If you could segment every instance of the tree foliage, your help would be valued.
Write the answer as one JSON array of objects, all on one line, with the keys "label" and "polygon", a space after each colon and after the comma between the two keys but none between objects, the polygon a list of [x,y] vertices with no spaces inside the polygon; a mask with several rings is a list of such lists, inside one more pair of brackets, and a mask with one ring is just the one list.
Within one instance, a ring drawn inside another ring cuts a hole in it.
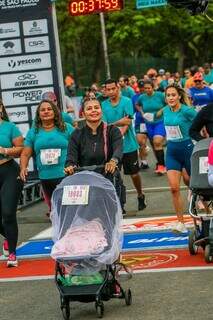
[{"label": "tree foliage", "polygon": [[[177,58],[178,63],[177,68],[182,69],[185,65],[201,64],[212,59],[213,53],[213,31],[212,24],[204,15],[194,16],[190,16],[184,9],[178,10],[170,6],[156,8],[137,10],[135,8],[135,1],[131,0],[125,0],[125,7],[122,11],[110,13],[105,15],[105,19],[109,53],[110,57],[116,57],[122,59],[129,57],[135,58],[146,57]],[[88,64],[88,72],[91,72],[97,79],[97,74],[103,64],[103,57],[99,15],[98,14],[78,17],[73,17],[69,16],[67,8],[68,4],[68,0],[57,0],[56,4],[60,43],[65,70],[78,68],[81,63],[82,59]],[[213,4],[209,5],[208,15],[213,16]],[[91,67],[91,58],[94,62]],[[83,72],[87,72],[84,67]]]}]

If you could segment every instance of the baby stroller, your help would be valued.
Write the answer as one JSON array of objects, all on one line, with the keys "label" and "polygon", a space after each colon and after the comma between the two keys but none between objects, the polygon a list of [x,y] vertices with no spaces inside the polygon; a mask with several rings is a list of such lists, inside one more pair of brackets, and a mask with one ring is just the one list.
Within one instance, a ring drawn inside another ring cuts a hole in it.
[{"label": "baby stroller", "polygon": [[60,183],[54,192],[52,198],[52,212],[51,216],[53,227],[53,235],[54,245],[52,249],[51,256],[56,260],[55,279],[56,285],[60,293],[61,307],[64,319],[70,319],[70,301],[89,302],[95,302],[96,313],[99,318],[103,317],[104,311],[104,306],[103,301],[107,301],[112,298],[116,298],[125,299],[126,305],[130,305],[132,301],[131,289],[124,291],[117,279],[118,267],[122,265],[118,262],[122,244],[122,235],[120,229],[122,218],[122,212],[118,198],[113,184],[107,179],[100,174],[88,171],[83,171],[67,177]]},{"label": "baby stroller", "polygon": [[[209,185],[208,180],[208,151],[210,143],[212,139],[208,138],[200,141],[195,145],[192,155],[191,160],[191,171],[190,188],[192,192],[189,208],[189,212],[193,219],[194,223],[194,229],[189,234],[189,239],[188,246],[190,254],[193,255],[197,254],[199,246],[203,248],[204,252],[205,260],[208,264],[213,261],[213,214],[212,216],[211,211],[213,196],[213,188]],[[197,200],[202,199],[206,204],[204,213],[203,211],[201,214],[197,208]]]}]

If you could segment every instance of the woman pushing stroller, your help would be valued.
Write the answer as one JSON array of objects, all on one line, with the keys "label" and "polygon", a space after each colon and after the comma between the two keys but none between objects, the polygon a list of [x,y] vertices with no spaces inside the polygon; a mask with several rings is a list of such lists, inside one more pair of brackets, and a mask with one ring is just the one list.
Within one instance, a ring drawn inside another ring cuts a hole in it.
[{"label": "woman pushing stroller", "polygon": [[[104,164],[104,170],[98,173],[109,174],[107,177],[115,173],[116,169],[122,158],[122,144],[123,146],[122,137],[120,131],[116,126],[105,124],[102,120],[102,110],[99,101],[95,98],[84,98],[82,109],[83,107],[83,114],[86,120],[86,126],[80,129],[76,129],[71,135],[67,152],[67,158],[65,166],[65,174],[72,175],[77,167],[82,167],[95,165],[99,166]],[[122,209],[123,209],[124,202],[119,193]],[[122,181],[120,177],[120,183],[122,186]]]}]

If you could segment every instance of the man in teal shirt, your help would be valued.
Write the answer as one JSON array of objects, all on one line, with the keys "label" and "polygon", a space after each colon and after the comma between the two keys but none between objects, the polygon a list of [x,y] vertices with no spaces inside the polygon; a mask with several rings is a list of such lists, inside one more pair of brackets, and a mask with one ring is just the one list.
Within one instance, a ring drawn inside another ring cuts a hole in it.
[{"label": "man in teal shirt", "polygon": [[113,124],[119,127],[123,136],[124,141],[123,146],[123,157],[122,162],[124,174],[132,176],[131,177],[134,185],[138,195],[138,210],[142,210],[146,208],[145,197],[142,190],[141,178],[139,174],[138,151],[139,147],[133,130],[132,123],[133,114],[134,114],[132,102],[130,99],[121,95],[118,83],[112,79],[108,79],[105,83],[105,90],[107,97],[109,98],[102,103],[103,119],[109,124]]},{"label": "man in teal shirt", "polygon": [[128,85],[128,83],[129,81],[127,76],[121,76],[119,79],[119,83],[121,90],[122,97],[123,96],[127,97],[131,99],[135,94],[135,92],[132,87]]}]

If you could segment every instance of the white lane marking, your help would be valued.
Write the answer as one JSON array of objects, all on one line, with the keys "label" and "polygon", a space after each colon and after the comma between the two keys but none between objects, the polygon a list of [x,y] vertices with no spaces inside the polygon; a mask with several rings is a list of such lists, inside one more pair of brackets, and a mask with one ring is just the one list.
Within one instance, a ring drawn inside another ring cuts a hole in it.
[{"label": "white lane marking", "polygon": [[[192,271],[202,271],[211,270],[213,269],[213,265],[212,266],[208,266],[188,267],[181,267],[169,268],[155,269],[135,270],[134,269],[133,274],[153,273],[170,272]],[[32,281],[47,280],[54,279],[55,276],[54,275],[51,275],[47,276],[32,276],[8,278],[0,278],[0,283],[8,282],[27,281]],[[125,274],[125,273],[126,272],[122,273]]]}]

